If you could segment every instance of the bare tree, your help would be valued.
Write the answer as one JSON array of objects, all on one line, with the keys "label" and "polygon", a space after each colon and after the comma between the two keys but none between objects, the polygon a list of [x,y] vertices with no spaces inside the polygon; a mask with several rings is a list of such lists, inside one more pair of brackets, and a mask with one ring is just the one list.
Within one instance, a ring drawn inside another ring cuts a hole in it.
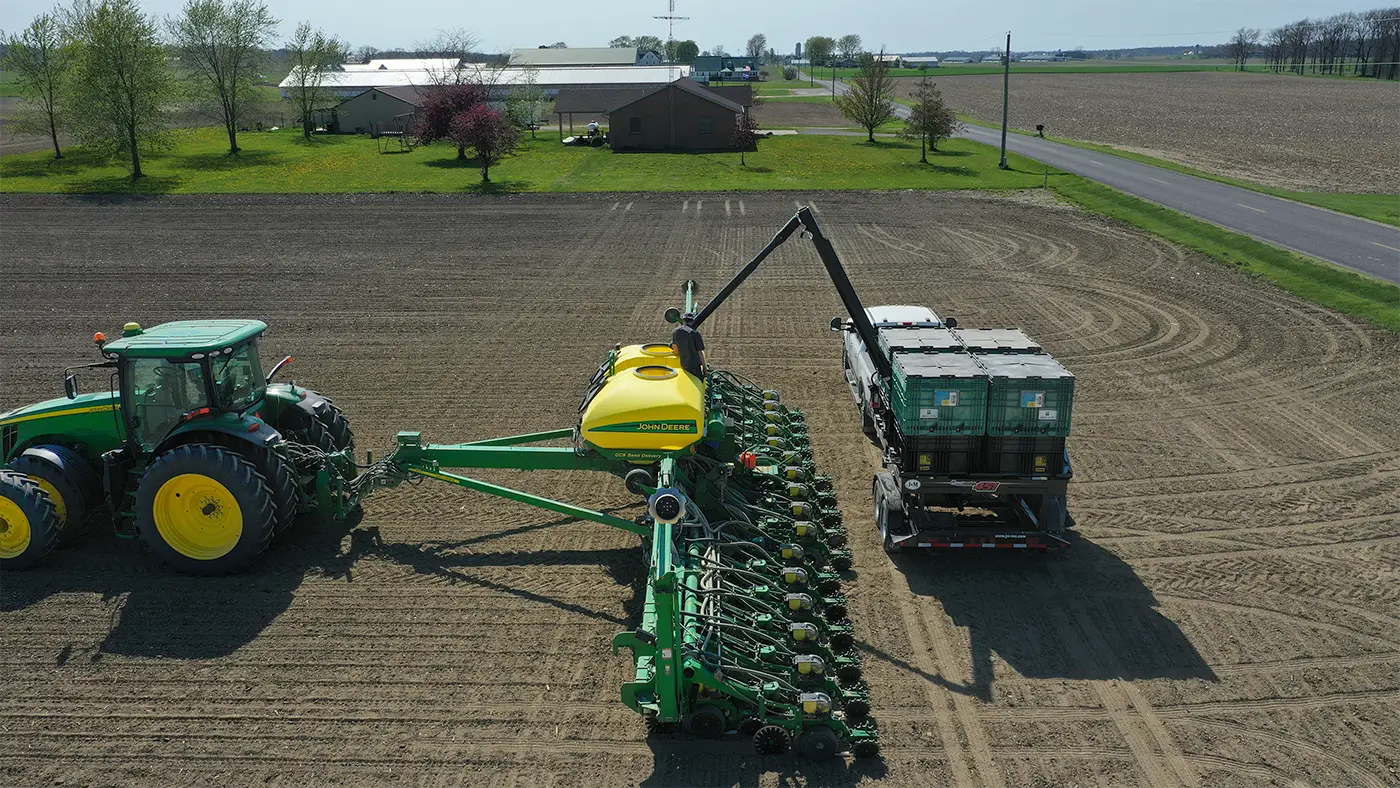
[{"label": "bare tree", "polygon": [[741,155],[741,166],[746,168],[745,152],[756,151],[758,141],[762,138],[756,120],[751,112],[746,111],[735,117],[735,125],[732,131],[731,142]]},{"label": "bare tree", "polygon": [[873,135],[874,129],[896,118],[893,96],[895,81],[889,74],[889,64],[884,59],[883,48],[877,57],[869,53],[861,54],[859,71],[850,81],[850,86],[847,92],[836,97],[835,103],[842,114],[867,130],[868,142],[874,142]]},{"label": "bare tree", "polygon": [[954,111],[946,105],[935,83],[929,77],[923,76],[916,85],[910,116],[901,135],[907,139],[919,138],[921,145],[921,163],[927,163],[926,146],[936,151],[939,141],[949,138],[962,130],[962,123],[958,120]]},{"label": "bare tree", "polygon": [[67,27],[75,50],[70,75],[65,82],[65,102],[83,111],[70,113],[74,132],[87,147],[101,155],[128,158],[133,179],[142,178],[141,155],[165,144],[166,116],[163,103],[168,99],[173,80],[159,36],[157,19],[144,15],[134,0],[104,0],[100,3],[77,3],[70,12]]},{"label": "bare tree", "polygon": [[548,48],[559,49],[563,49],[568,48],[567,43],[563,41],[558,41],[548,47]]},{"label": "bare tree", "polygon": [[324,109],[334,95],[333,88],[338,80],[339,66],[345,60],[347,47],[342,41],[318,28],[314,30],[308,22],[299,24],[285,48],[292,67],[289,76],[290,83],[287,89],[300,115],[304,138],[310,139],[314,126],[314,115],[317,110]]},{"label": "bare tree", "polygon": [[433,85],[440,85],[462,84],[473,81],[478,77],[466,62],[479,46],[479,40],[474,33],[462,27],[437,31],[433,39],[419,43],[418,47],[425,57],[437,58],[444,62],[439,65],[431,65],[427,70],[428,82]]},{"label": "bare tree", "polygon": [[840,53],[842,60],[849,60],[855,58],[862,50],[862,41],[861,36],[854,34],[846,34],[835,40],[835,48]]},{"label": "bare tree", "polygon": [[710,50],[710,55],[718,57],[728,57],[729,55],[723,45],[717,45]]},{"label": "bare tree", "polygon": [[181,64],[189,75],[194,93],[201,101],[214,107],[226,130],[231,155],[238,153],[237,130],[249,104],[255,101],[257,93],[257,77],[263,54],[278,22],[260,0],[188,0],[180,17],[167,19],[167,28]]},{"label": "bare tree", "polygon": [[367,45],[363,45],[355,49],[355,56],[361,61],[367,63],[382,51],[373,46]]},{"label": "bare tree", "polygon": [[71,49],[65,46],[63,26],[54,13],[39,14],[21,33],[10,35],[3,40],[4,56],[0,61],[0,68],[17,75],[16,87],[25,104],[25,111],[20,114],[20,126],[33,126],[50,137],[55,151],[55,159],[62,159],[62,154],[57,133],[60,111],[60,99],[61,87],[71,60]]},{"label": "bare tree", "polygon": [[765,48],[767,47],[767,40],[765,34],[759,33],[752,36],[746,43],[746,56],[752,59],[758,59],[763,57]]},{"label": "bare tree", "polygon": [[1258,45],[1260,33],[1259,29],[1242,27],[1236,31],[1233,38],[1226,46],[1227,52],[1239,71],[1245,71],[1247,61]]}]

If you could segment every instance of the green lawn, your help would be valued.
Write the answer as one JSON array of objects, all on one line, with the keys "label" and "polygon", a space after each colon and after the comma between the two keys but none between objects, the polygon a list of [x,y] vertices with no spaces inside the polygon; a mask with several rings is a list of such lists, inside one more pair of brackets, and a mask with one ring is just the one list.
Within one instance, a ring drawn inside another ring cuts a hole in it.
[{"label": "green lawn", "polygon": [[1237,267],[1304,298],[1341,312],[1365,318],[1393,330],[1400,331],[1400,287],[1267,244],[1073,175],[1051,173],[1051,184],[1058,194],[1086,210],[1118,219],[1209,256],[1224,264]]},{"label": "green lawn", "polygon": [[[1060,143],[1122,157],[1143,163],[1291,200],[1400,227],[1400,195],[1394,194],[1304,192],[1276,188],[1248,181],[1215,174],[1170,161],[1101,144],[1053,136],[1046,138]],[[960,114],[962,121],[998,130],[1001,125]],[[1019,129],[1009,129],[1015,133],[1032,136],[1035,132]]]},{"label": "green lawn", "polygon": [[483,187],[476,166],[455,162],[455,150],[445,146],[423,146],[409,153],[377,154],[374,140],[351,136],[319,136],[307,143],[294,131],[240,134],[241,155],[229,157],[219,129],[176,131],[174,147],[145,161],[147,176],[133,184],[121,164],[97,162],[77,148],[57,162],[43,152],[0,157],[0,193],[271,193],[552,191],[573,192],[813,189],[1020,189],[1041,184],[1033,162],[1018,158],[1020,171],[999,171],[996,150],[966,140],[950,141],[924,165],[918,162],[918,145],[886,138],[871,144],[858,137],[795,135],[765,139],[740,168],[738,154],[615,153],[605,148],[578,148],[559,145],[556,134],[542,133],[513,158],[492,170],[493,185]]}]

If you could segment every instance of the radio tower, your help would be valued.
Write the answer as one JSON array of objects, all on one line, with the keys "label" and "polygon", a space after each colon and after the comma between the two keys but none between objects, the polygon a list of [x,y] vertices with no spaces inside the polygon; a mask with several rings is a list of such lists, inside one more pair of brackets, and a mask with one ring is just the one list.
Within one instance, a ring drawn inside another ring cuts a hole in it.
[{"label": "radio tower", "polygon": [[[676,4],[675,0],[669,0],[669,11],[667,15],[663,16],[655,16],[654,19],[664,19],[668,21],[668,31],[667,48],[670,53],[663,53],[663,56],[674,53],[675,48],[674,39],[674,21],[679,20],[688,20],[690,17],[678,16],[675,15],[676,9]],[[673,57],[668,57],[668,62],[670,66],[669,80],[674,82],[676,78],[676,64]]]}]

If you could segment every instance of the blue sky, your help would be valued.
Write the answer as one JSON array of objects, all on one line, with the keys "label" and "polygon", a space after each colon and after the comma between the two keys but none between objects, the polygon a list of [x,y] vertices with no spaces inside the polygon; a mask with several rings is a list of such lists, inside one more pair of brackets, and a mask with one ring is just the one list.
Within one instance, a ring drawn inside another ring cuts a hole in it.
[{"label": "blue sky", "polygon": [[[703,50],[721,43],[730,53],[739,52],[750,35],[761,32],[778,52],[791,52],[795,43],[813,35],[861,34],[867,48],[885,47],[889,52],[994,48],[1010,28],[1015,49],[1098,48],[1219,43],[1240,26],[1267,28],[1297,19],[1389,5],[1379,0],[1358,3],[1333,0],[1077,0],[1004,0],[940,3],[905,0],[805,0],[798,2],[705,3],[677,0],[677,14],[692,18],[676,23],[676,38],[696,40]],[[298,21],[307,20],[349,41],[352,46],[409,47],[440,29],[462,27],[474,32],[490,52],[562,41],[574,46],[600,46],[619,34],[666,36],[666,22],[651,17],[667,13],[666,0],[582,3],[577,0],[525,0],[521,2],[488,3],[445,0],[268,0],[269,7],[283,22],[284,34]],[[36,14],[53,6],[44,0],[5,0],[0,3],[0,28],[9,31],[24,26]],[[162,16],[177,13],[184,0],[143,0],[145,10]]]}]

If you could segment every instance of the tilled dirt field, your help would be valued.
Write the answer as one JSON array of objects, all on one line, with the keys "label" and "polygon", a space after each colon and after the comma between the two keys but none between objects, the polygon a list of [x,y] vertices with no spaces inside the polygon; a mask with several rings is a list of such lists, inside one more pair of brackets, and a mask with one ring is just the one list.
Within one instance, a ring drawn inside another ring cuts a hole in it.
[{"label": "tilled dirt field", "polygon": [[[1208,72],[1071,75],[1037,74],[1012,75],[1009,122],[1016,128],[1031,129],[1042,123],[1051,135],[1108,144],[1178,162],[1210,172],[1294,190],[1340,192],[1395,193],[1400,182],[1400,147],[1392,142],[1400,136],[1400,85],[1370,81]],[[1000,75],[940,77],[932,74],[950,107],[978,118],[1000,123],[1002,112],[1002,79]],[[900,79],[899,95],[910,97],[917,79]]]},{"label": "tilled dirt field", "polygon": [[[611,344],[666,336],[660,314],[691,275],[711,294],[804,201],[811,199],[868,303],[927,303],[971,326],[1023,326],[1079,376],[1071,502],[1083,535],[1060,555],[884,555],[868,518],[873,457],[841,379],[838,343],[825,324],[840,306],[807,242],[790,242],[706,326],[711,361],[761,379],[807,410],[821,467],[835,476],[856,551],[853,612],[885,744],[884,760],[812,764],[754,755],[749,743],[645,740],[642,722],[616,700],[631,663],[610,653],[611,635],[631,625],[642,566],[637,537],[432,483],[376,495],[356,529],[303,526],[247,576],[213,580],[173,576],[102,531],[31,572],[0,577],[0,785],[830,785],[1121,786],[1393,786],[1400,782],[1400,589],[1400,351],[1393,336],[1311,305],[1129,229],[1038,201],[954,193],[703,196],[199,198],[118,201],[0,197],[7,285],[0,297],[0,409],[57,393],[63,366],[89,360],[92,331],[194,316],[258,316],[274,325],[264,355],[296,354],[291,377],[332,394],[353,416],[362,447],[384,449],[397,429],[421,428],[434,440],[464,440],[571,424],[581,387]],[[593,507],[636,507],[620,483],[585,475],[499,474],[513,484]]]},{"label": "tilled dirt field", "polygon": [[787,101],[765,101],[754,108],[754,115],[761,128],[848,127],[852,125],[832,103],[793,102]]}]

